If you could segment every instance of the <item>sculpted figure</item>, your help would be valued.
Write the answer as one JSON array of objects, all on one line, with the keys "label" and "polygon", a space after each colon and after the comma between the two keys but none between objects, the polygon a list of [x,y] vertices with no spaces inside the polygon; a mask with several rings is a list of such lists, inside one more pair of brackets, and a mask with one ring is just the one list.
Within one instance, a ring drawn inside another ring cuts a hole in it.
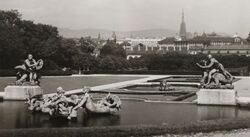
[{"label": "sculpted figure", "polygon": [[107,114],[112,114],[117,112],[120,110],[121,102],[120,98],[118,96],[109,94],[96,103],[93,100],[93,99],[88,92],[90,91],[90,88],[83,87],[83,95],[80,96],[76,95],[72,95],[69,97],[65,97],[65,91],[61,88],[63,87],[58,87],[57,90],[56,94],[50,97],[46,96],[41,96],[41,95],[33,97],[28,98],[27,104],[29,105],[28,109],[32,111],[39,111],[44,113],[48,113],[50,116],[55,117],[61,116],[66,118],[68,119],[77,118],[77,110],[80,108],[84,108],[88,113]]},{"label": "sculpted figure", "polygon": [[162,80],[160,83],[159,91],[165,91],[174,90],[173,86],[172,88],[171,86],[166,80]]},{"label": "sculpted figure", "polygon": [[203,73],[203,77],[201,81],[201,84],[207,86],[205,87],[210,87],[211,85],[215,85],[212,87],[220,88],[220,85],[230,84],[232,85],[233,76],[226,70],[225,70],[224,66],[220,63],[214,58],[213,58],[211,54],[207,55],[209,64],[207,64],[207,61],[203,60],[202,61],[203,65],[196,63],[200,68],[204,69]]},{"label": "sculpted figure", "polygon": [[19,65],[14,68],[17,70],[18,70],[17,75],[17,79],[16,83],[17,85],[21,85],[26,82],[28,82],[33,85],[34,84],[35,84],[39,85],[39,81],[40,75],[39,76],[38,72],[43,66],[43,60],[39,59],[41,60],[36,61],[33,58],[32,54],[29,54],[27,59],[26,59],[22,65]]},{"label": "sculpted figure", "polygon": [[35,72],[37,63],[35,60],[34,58],[33,60],[33,55],[32,54],[28,54],[28,57],[25,61],[25,65],[27,69],[28,72],[29,70],[29,78],[30,82],[33,82],[34,80],[37,76]]}]

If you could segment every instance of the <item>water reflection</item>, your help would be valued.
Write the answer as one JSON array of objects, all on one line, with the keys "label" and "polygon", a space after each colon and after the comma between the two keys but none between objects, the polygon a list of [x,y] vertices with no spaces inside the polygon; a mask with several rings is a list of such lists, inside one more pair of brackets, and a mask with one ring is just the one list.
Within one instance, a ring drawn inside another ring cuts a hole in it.
[{"label": "water reflection", "polygon": [[120,125],[120,116],[118,115],[105,115],[107,116],[96,115],[92,116],[94,115],[89,115],[85,114],[85,116],[83,118],[82,125],[85,126],[91,127],[92,126],[100,126],[107,125],[111,126]]},{"label": "water reflection", "polygon": [[234,107],[225,107],[209,106],[210,107],[204,106],[199,106],[198,109],[198,114],[199,120],[208,120],[213,119],[232,118],[236,118],[237,116],[237,111],[239,110]]},{"label": "water reflection", "polygon": [[35,127],[39,128],[60,127],[80,127],[103,126],[128,125],[145,124],[160,124],[165,123],[172,124],[177,123],[190,122],[200,120],[224,119],[245,118],[250,118],[250,110],[227,106],[198,106],[194,104],[177,104],[155,103],[147,103],[140,101],[131,101],[123,100],[122,109],[119,115],[107,115],[103,116],[97,115],[87,115],[82,108],[78,113],[78,119],[70,121],[63,119],[54,119],[50,118],[47,114],[37,113],[33,113],[29,112],[23,102],[17,101],[5,101],[0,103],[0,128],[26,128]]}]

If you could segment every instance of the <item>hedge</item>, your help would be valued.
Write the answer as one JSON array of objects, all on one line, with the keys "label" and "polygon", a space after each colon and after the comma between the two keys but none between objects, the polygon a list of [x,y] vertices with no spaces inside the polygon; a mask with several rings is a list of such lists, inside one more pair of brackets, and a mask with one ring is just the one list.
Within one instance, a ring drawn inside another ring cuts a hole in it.
[{"label": "hedge", "polygon": [[[63,76],[72,75],[72,74],[76,72],[72,70],[70,71],[71,70],[66,71],[58,70],[42,70],[41,72],[42,76]],[[0,77],[16,76],[16,70],[0,70]]]}]

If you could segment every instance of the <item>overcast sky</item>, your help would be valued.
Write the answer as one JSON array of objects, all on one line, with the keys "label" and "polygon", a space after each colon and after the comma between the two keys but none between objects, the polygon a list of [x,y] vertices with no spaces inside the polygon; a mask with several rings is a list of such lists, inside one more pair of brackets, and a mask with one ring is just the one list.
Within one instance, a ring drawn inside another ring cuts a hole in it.
[{"label": "overcast sky", "polygon": [[161,28],[166,28],[174,30],[179,30],[179,27],[181,19],[181,12],[183,7],[185,14],[185,18],[187,31],[192,32],[213,32],[211,31],[233,34],[237,33],[246,38],[250,30],[250,0],[0,0],[0,9],[4,10],[15,9],[22,13],[24,19],[32,20],[38,23],[42,23],[51,24],[60,27],[75,29],[93,28],[114,30],[115,31],[124,31],[137,30]]}]

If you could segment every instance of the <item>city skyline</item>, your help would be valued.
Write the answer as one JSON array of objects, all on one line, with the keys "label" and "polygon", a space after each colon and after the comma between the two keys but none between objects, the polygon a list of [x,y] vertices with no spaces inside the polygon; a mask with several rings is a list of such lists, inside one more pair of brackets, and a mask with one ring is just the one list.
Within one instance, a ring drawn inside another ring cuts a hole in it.
[{"label": "city skyline", "polygon": [[44,23],[63,28],[76,29],[103,29],[117,31],[130,31],[154,29],[167,29],[178,30],[181,22],[181,14],[183,9],[185,13],[185,20],[187,32],[200,32],[198,33],[207,32],[221,32],[233,35],[236,33],[243,37],[247,37],[250,30],[250,13],[248,12],[250,1],[246,0],[236,1],[238,0],[178,0],[174,1],[166,0],[139,0],[135,1],[129,0],[83,0],[85,1],[77,0],[72,1],[62,0],[37,1],[33,0],[20,0],[16,1],[12,0],[4,1],[6,0],[0,0],[0,9],[4,10],[17,9],[22,14],[23,19],[32,20],[36,23]]}]

